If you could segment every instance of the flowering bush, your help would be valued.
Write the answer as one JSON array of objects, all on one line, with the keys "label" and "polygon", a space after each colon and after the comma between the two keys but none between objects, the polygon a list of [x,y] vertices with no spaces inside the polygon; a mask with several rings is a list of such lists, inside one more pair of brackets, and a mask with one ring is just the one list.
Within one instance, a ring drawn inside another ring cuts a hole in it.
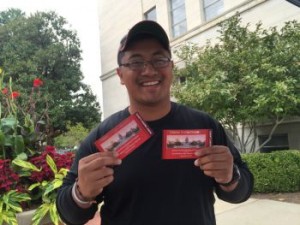
[{"label": "flowering bush", "polygon": [[59,224],[60,219],[57,213],[55,202],[58,187],[62,186],[62,181],[71,165],[73,158],[73,153],[60,154],[56,152],[55,147],[45,144],[46,136],[43,118],[48,118],[47,112],[37,112],[35,107],[36,102],[40,99],[40,88],[45,83],[39,78],[34,78],[28,105],[25,107],[20,100],[22,93],[13,89],[12,80],[10,78],[8,84],[4,83],[4,73],[0,67],[0,88],[1,92],[0,111],[0,192],[0,225],[4,223],[11,225],[17,225],[16,214],[30,208],[38,207],[33,218],[33,225],[39,224],[43,217],[49,214],[51,219],[54,224]]}]

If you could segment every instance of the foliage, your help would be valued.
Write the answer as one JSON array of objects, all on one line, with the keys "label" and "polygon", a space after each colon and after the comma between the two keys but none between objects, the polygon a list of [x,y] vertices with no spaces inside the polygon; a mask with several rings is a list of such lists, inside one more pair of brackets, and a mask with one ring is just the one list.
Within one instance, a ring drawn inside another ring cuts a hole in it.
[{"label": "foliage", "polygon": [[4,193],[0,195],[0,224],[6,223],[10,225],[13,224],[11,225],[17,224],[16,215],[16,213],[21,212],[22,212],[22,208],[20,204],[25,201],[28,201],[30,198],[28,194],[26,193],[21,193],[16,190],[11,190],[9,191]]},{"label": "foliage", "polygon": [[[57,153],[53,147],[48,146],[42,154],[31,158],[25,161],[18,158],[14,159],[11,163],[11,160],[0,160],[0,171],[4,179],[2,180],[0,188],[0,224],[6,223],[13,225],[17,225],[16,213],[21,212],[25,209],[31,208],[38,206],[33,218],[33,224],[38,225],[45,216],[49,214],[52,222],[57,225],[61,221],[58,215],[56,205],[56,197],[58,188],[62,185],[63,179],[71,165],[74,156],[71,152],[61,155]],[[14,165],[14,170],[12,169],[12,165]]]},{"label": "foliage", "polygon": [[[68,170],[71,166],[72,161],[73,157],[73,153],[70,152],[63,155],[56,153],[54,148],[48,147],[42,154],[27,161],[16,159],[13,162],[13,164],[19,166],[22,174],[26,174],[23,178],[26,182],[23,181],[25,186],[27,183],[31,183],[31,185],[27,187],[27,190],[32,192],[31,194],[33,202],[30,204],[35,203],[39,206],[36,211],[33,218],[33,225],[38,225],[43,218],[49,213],[51,220],[54,224],[59,224],[60,220],[61,221],[57,211],[56,204],[56,197],[58,188],[62,185],[63,179],[66,175]],[[29,179],[32,182],[28,182]]]},{"label": "foliage", "polygon": [[[34,79],[29,97],[29,101],[26,106],[25,104],[21,105],[18,100],[24,96],[19,91],[14,89],[11,77],[7,85],[4,81],[4,71],[0,68],[0,88],[2,91],[0,94],[0,119],[1,117],[0,126],[0,158],[7,159],[13,159],[17,157],[21,157],[24,159],[42,150],[41,144],[46,138],[44,131],[45,129],[45,120],[42,120],[48,118],[47,110],[42,111],[42,113],[39,113],[35,110],[38,100],[41,104],[40,88],[44,83],[38,78]],[[35,149],[35,152],[32,150]]]},{"label": "foliage", "polygon": [[31,93],[28,99],[29,101],[27,105],[20,105],[18,100],[23,97],[22,93],[15,89],[10,77],[8,85],[4,81],[4,72],[0,67],[0,98],[0,174],[1,181],[0,186],[0,225],[4,223],[11,225],[17,225],[16,214],[24,209],[30,208],[37,205],[41,206],[37,209],[33,220],[33,224],[38,224],[43,217],[49,213],[51,219],[54,224],[58,224],[60,219],[57,213],[55,203],[56,199],[57,189],[62,183],[62,180],[70,167],[73,159],[73,154],[69,153],[61,155],[56,152],[54,147],[47,146],[47,134],[43,128],[46,123],[41,119],[49,119],[47,109],[41,113],[37,111],[36,105],[42,96],[40,90],[43,85],[43,81],[39,78],[35,78],[32,84]]},{"label": "foliage", "polygon": [[13,171],[10,164],[10,160],[0,160],[0,181],[1,179],[0,188],[0,224],[3,224],[5,222],[9,224],[17,224],[16,217],[16,213],[22,212],[21,202],[30,200],[29,194],[20,192],[19,189],[23,188],[18,183],[20,179],[18,174]]},{"label": "foliage", "polygon": [[269,153],[261,153],[243,154],[242,156],[244,160],[245,160],[254,176],[255,182],[254,187],[254,191],[259,193],[282,192],[293,192],[300,191],[300,151],[294,150],[289,150],[285,151],[276,151]]},{"label": "foliage", "polygon": [[[214,45],[209,42],[203,48],[191,43],[185,45],[177,51],[178,58],[186,64],[184,68],[176,68],[175,73],[174,96],[180,102],[205,111],[213,115],[237,138],[242,152],[246,152],[246,146],[250,146],[251,151],[255,151],[256,132],[257,124],[264,122],[271,122],[274,126],[267,141],[269,141],[273,132],[283,120],[293,116],[299,116],[300,112],[300,41],[300,23],[293,21],[287,22],[280,30],[274,26],[269,29],[263,29],[261,23],[256,24],[254,28],[250,29],[250,24],[242,26],[240,16],[235,16],[220,24],[219,35],[219,43]],[[246,128],[250,131],[249,135],[245,134]],[[240,133],[238,127],[242,128]]]},{"label": "foliage", "polygon": [[69,122],[67,125],[67,129],[68,131],[55,138],[55,146],[59,147],[60,148],[68,148],[76,146],[80,144],[84,137],[86,137],[89,132],[89,130],[83,127],[84,126],[80,123],[76,124],[75,126],[71,126]]},{"label": "foliage", "polygon": [[76,32],[69,29],[67,21],[62,17],[58,16],[55,12],[37,12],[27,17],[24,13],[16,9],[11,9],[6,11],[0,12],[0,65],[4,68],[10,68],[7,72],[8,77],[12,77],[15,82],[15,86],[23,96],[20,100],[20,105],[29,101],[30,92],[27,88],[35,77],[39,77],[45,84],[42,88],[47,104],[46,106],[37,102],[36,107],[36,111],[41,112],[46,108],[50,119],[46,129],[47,137],[49,142],[56,136],[66,130],[66,125],[64,121],[68,120],[73,124],[80,122],[88,129],[92,128],[94,124],[100,121],[100,108],[99,104],[96,100],[96,96],[92,94],[90,87],[82,82],[83,77],[80,67],[81,55],[80,44]]}]

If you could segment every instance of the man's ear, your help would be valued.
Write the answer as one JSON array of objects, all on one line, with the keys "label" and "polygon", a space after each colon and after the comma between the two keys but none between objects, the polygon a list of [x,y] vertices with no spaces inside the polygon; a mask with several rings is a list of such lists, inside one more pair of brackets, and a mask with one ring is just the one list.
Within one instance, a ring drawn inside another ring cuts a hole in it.
[{"label": "man's ear", "polygon": [[124,85],[123,78],[123,74],[120,68],[117,68],[116,71],[120,79],[120,83],[123,85]]}]

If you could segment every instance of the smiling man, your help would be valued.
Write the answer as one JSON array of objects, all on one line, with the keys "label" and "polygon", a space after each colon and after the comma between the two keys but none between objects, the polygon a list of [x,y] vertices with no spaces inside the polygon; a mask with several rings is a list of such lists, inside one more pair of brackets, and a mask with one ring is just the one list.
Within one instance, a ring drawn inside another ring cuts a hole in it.
[{"label": "smiling man", "polygon": [[[57,199],[57,207],[62,219],[68,224],[83,224],[93,217],[97,209],[98,203],[103,202],[100,212],[102,225],[205,225],[215,225],[214,202],[214,192],[222,200],[233,203],[239,203],[247,200],[252,193],[253,185],[253,177],[247,166],[241,159],[239,152],[228,139],[221,124],[205,113],[170,101],[170,90],[173,77],[173,65],[168,36],[158,23],[151,21],[141,21],[132,27],[121,41],[118,53],[118,64],[117,73],[121,82],[127,89],[130,103],[128,107],[114,114],[101,123],[82,143],[77,153],[75,161],[60,190]],[[120,160],[117,153],[107,151],[99,152],[95,146],[95,141],[102,137],[131,115],[138,113],[153,132],[152,136],[124,159]],[[211,145],[194,151],[192,158],[176,159],[165,159],[162,152],[165,145],[164,134],[176,131],[186,134],[205,130],[210,130],[212,136]]]},{"label": "smiling man", "polygon": [[[137,112],[142,113],[143,120],[154,120],[167,114],[170,110],[171,105],[170,98],[170,90],[173,74],[172,76],[173,63],[171,60],[171,54],[168,41],[166,34],[162,36],[163,40],[159,39],[153,35],[162,35],[163,30],[159,27],[156,27],[154,22],[148,21],[147,23],[143,22],[131,30],[131,33],[122,39],[118,55],[118,63],[120,67],[116,70],[119,76],[122,84],[126,86],[129,96],[130,104],[129,109],[130,113]],[[150,34],[147,26],[152,24],[154,26]]]}]

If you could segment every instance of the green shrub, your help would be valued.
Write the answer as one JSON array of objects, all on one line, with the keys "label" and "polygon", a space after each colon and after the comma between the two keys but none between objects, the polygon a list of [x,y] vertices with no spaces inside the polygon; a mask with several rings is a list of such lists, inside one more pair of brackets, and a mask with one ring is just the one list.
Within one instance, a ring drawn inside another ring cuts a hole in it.
[{"label": "green shrub", "polygon": [[66,126],[68,131],[60,135],[54,139],[55,141],[55,146],[59,148],[73,148],[74,146],[78,146],[83,139],[88,135],[89,131],[88,129],[84,127],[82,123],[77,123],[77,124],[72,126],[69,121]]},{"label": "green shrub", "polygon": [[242,154],[242,158],[247,162],[249,168],[254,176],[254,192],[262,193],[279,192],[293,192],[300,191],[300,151],[296,150],[287,150],[283,151],[277,151],[269,153],[260,153]]}]

